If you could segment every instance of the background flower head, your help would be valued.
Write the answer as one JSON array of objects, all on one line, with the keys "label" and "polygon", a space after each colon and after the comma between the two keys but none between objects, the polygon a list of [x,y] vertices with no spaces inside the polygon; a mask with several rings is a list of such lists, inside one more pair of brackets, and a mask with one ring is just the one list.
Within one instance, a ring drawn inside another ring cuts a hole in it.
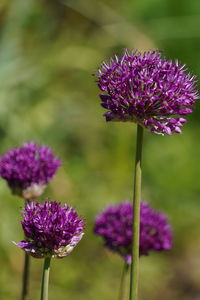
[{"label": "background flower head", "polygon": [[157,51],[149,51],[144,53],[136,52],[130,53],[126,50],[122,58],[115,57],[115,59],[111,59],[109,64],[103,62],[96,75],[99,88],[105,94],[100,94],[101,104],[104,108],[108,110],[104,115],[107,121],[133,121],[148,129],[154,133],[163,134],[182,133],[180,128],[187,120],[182,117],[192,112],[192,108],[198,96],[196,85],[195,77],[188,73],[185,65],[181,66],[177,61],[173,62],[161,57],[161,52]]},{"label": "background flower head", "polygon": [[60,159],[56,158],[54,154],[50,148],[45,146],[40,146],[33,142],[26,142],[22,147],[11,149],[0,158],[0,176],[6,180],[13,193],[17,194],[27,199],[33,199],[38,197],[42,194],[44,189],[50,180],[52,179],[61,163]]},{"label": "background flower head", "polygon": [[80,218],[75,210],[71,207],[66,205],[62,206],[61,203],[54,201],[45,201],[43,204],[37,203],[33,202],[27,203],[22,213],[23,220],[21,222],[26,240],[16,243],[19,247],[34,257],[38,258],[49,257],[56,257],[61,258],[67,256],[74,248],[81,239],[83,235],[83,230],[85,226],[84,220]]},{"label": "background flower head", "polygon": [[[105,246],[114,251],[118,253],[129,263],[131,262],[131,255],[132,233],[132,204],[128,202],[123,202],[118,205],[112,205],[108,207],[100,214],[96,217],[95,222],[94,230],[95,234],[102,236],[105,242]],[[148,204],[142,201],[141,203],[140,222],[140,255],[147,255],[151,251],[158,251],[167,250],[171,249],[172,245],[172,231],[170,225],[168,224],[167,217],[162,213],[157,212],[152,209]]]}]

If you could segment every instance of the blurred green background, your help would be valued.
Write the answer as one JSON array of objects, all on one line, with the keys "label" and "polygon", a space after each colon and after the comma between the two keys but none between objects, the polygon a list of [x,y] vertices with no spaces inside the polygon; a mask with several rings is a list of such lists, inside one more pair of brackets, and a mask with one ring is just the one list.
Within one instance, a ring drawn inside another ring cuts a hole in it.
[{"label": "blurred green background", "polygon": [[[190,66],[190,70],[199,76],[200,72],[200,0],[145,0],[141,1],[99,0],[0,0],[0,154],[28,140],[47,144],[63,159],[63,165],[45,193],[54,199],[71,204],[87,219],[87,228],[84,238],[70,256],[62,260],[53,260],[51,270],[49,299],[112,300],[116,299],[122,266],[121,258],[103,249],[101,239],[92,234],[94,216],[107,205],[132,198],[132,189],[135,141],[135,128],[134,124],[114,123],[106,123],[102,117],[103,111],[99,104],[97,87],[91,74],[95,72],[102,60],[107,60],[112,55],[122,53],[125,47],[143,50],[158,48],[164,51],[166,56],[176,58]],[[168,215],[174,231],[174,245],[172,251],[165,253],[155,253],[141,259],[140,278],[140,300],[200,300],[200,182],[200,158],[199,117],[200,109],[198,103],[194,113],[188,117],[188,121],[183,130],[184,134],[164,137],[145,132],[143,163],[143,199],[150,202],[154,208],[165,211]],[[19,299],[23,257],[23,252],[13,245],[11,241],[21,241],[23,234],[19,223],[20,215],[19,210],[23,203],[21,199],[12,195],[5,182],[0,180],[0,267],[0,300]],[[39,299],[42,260],[32,259],[31,271],[30,300]]]}]

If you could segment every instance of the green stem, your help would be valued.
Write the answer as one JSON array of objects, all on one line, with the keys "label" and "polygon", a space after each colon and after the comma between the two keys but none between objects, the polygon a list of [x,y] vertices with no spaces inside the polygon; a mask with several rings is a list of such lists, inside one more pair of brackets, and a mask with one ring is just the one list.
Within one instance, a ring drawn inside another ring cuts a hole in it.
[{"label": "green stem", "polygon": [[127,278],[129,266],[125,261],[124,263],[123,269],[122,273],[121,278],[119,291],[118,300],[125,300],[126,298],[126,292]]},{"label": "green stem", "polygon": [[29,253],[28,255],[25,251],[24,258],[24,267],[23,272],[22,285],[22,289],[21,300],[26,300],[28,295],[28,290],[29,276],[30,262],[30,258]]},{"label": "green stem", "polygon": [[41,300],[48,300],[48,293],[49,277],[50,265],[51,257],[48,257],[44,259],[43,275],[42,278],[41,295]]},{"label": "green stem", "polygon": [[[30,265],[30,258],[29,254],[26,253],[28,252],[25,252],[24,257],[24,266],[23,270],[22,285],[21,300],[26,300],[28,296],[29,282]],[[29,200],[25,200],[25,205],[30,202]]]},{"label": "green stem", "polygon": [[134,182],[133,205],[133,230],[132,253],[131,273],[130,282],[130,300],[137,300],[138,294],[139,271],[139,246],[140,224],[140,211],[141,189],[141,163],[142,155],[143,133],[143,128],[139,125],[137,125],[137,137],[136,146],[135,167]]}]

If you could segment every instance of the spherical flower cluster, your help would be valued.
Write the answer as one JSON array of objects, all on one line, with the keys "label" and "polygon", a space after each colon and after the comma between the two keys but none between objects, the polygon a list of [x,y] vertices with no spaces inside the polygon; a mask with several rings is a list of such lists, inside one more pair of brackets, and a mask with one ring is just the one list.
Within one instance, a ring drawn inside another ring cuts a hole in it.
[{"label": "spherical flower cluster", "polygon": [[[98,235],[102,236],[105,242],[105,246],[121,255],[127,263],[131,263],[132,232],[132,204],[128,202],[123,202],[118,205],[113,205],[106,208],[102,213],[97,216],[95,221],[94,232]],[[172,246],[172,231],[166,217],[163,213],[159,213],[155,211],[145,202],[141,202],[140,223],[140,255],[148,255],[149,251],[154,251],[169,250]]]},{"label": "spherical flower cluster", "polygon": [[56,158],[53,153],[51,149],[45,146],[39,146],[33,142],[26,142],[22,147],[16,148],[10,150],[0,158],[0,176],[7,181],[8,184],[14,194],[17,194],[28,200],[37,198],[42,194],[47,184],[53,177],[61,163],[60,159]]},{"label": "spherical flower cluster", "polygon": [[104,108],[108,110],[104,115],[107,121],[130,121],[135,122],[154,133],[163,134],[182,133],[180,128],[187,120],[182,117],[192,112],[192,108],[198,96],[195,77],[188,73],[185,65],[181,66],[177,61],[173,62],[161,57],[161,52],[157,51],[150,51],[143,54],[139,52],[134,52],[130,53],[126,50],[122,58],[115,57],[115,59],[111,59],[109,64],[103,63],[96,74],[98,86],[105,94],[100,94],[101,104]]},{"label": "spherical flower cluster", "polygon": [[45,201],[43,204],[31,202],[27,203],[22,213],[23,220],[21,222],[24,232],[26,240],[20,242],[17,244],[15,244],[32,256],[36,258],[50,257],[54,257],[61,258],[67,256],[74,248],[81,239],[83,235],[83,230],[85,225],[83,220],[79,217],[76,211],[69,206],[65,205],[63,207],[60,203],[53,201]]}]

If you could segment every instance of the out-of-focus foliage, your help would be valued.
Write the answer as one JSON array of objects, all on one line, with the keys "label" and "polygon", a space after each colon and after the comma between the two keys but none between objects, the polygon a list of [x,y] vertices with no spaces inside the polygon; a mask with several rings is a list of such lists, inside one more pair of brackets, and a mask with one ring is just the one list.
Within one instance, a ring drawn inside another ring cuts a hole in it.
[{"label": "out-of-focus foliage", "polygon": [[[143,50],[158,48],[164,51],[166,56],[176,57],[183,63],[187,63],[194,74],[200,75],[200,2],[196,0],[191,1],[153,0],[136,1],[80,0],[0,0],[0,153],[31,139],[51,146],[64,162],[62,167],[46,192],[46,196],[50,196],[54,199],[71,204],[79,213],[87,218],[87,228],[83,240],[70,256],[64,259],[53,261],[50,282],[50,299],[111,300],[116,298],[118,284],[122,266],[121,258],[103,249],[100,239],[92,234],[93,218],[106,205],[132,198],[132,178],[134,161],[135,129],[134,124],[114,123],[106,124],[102,117],[103,109],[99,106],[98,91],[91,74],[95,72],[101,61],[116,53],[120,55],[125,47]],[[174,229],[174,248],[168,253],[156,253],[141,259],[141,300],[170,300],[174,299],[191,300],[200,299],[200,237],[199,233],[200,199],[199,167],[200,163],[199,114],[200,110],[198,103],[195,112],[184,127],[183,134],[170,137],[164,137],[145,133],[143,164],[143,199],[150,202],[152,206],[166,212]],[[22,237],[22,232],[18,221],[20,217],[19,210],[23,203],[21,199],[11,195],[4,181],[0,180],[0,200],[0,259],[1,263],[0,282],[0,298],[4,300],[17,299],[20,293],[23,254],[11,241],[19,241]],[[30,299],[38,299],[39,295],[42,260],[32,259],[30,292]]]}]

